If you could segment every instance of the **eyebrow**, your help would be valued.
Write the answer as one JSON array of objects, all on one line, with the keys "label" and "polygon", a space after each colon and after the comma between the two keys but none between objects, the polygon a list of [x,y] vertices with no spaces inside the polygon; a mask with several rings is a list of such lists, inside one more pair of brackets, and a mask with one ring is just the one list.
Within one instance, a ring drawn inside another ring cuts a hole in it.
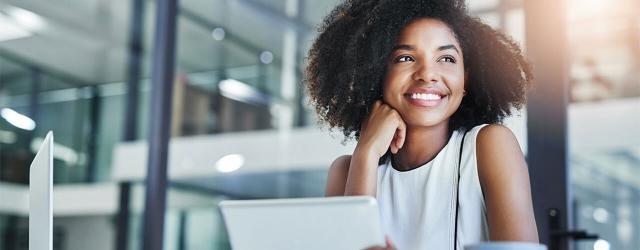
[{"label": "eyebrow", "polygon": [[412,45],[402,44],[400,44],[393,47],[392,51],[401,50],[406,50],[415,51],[416,49],[416,47]]},{"label": "eyebrow", "polygon": [[[401,50],[406,50],[415,51],[416,49],[416,47],[412,45],[403,44],[399,44],[399,45],[394,46],[392,51]],[[455,50],[459,55],[460,53],[460,52],[456,46],[452,44],[448,44],[448,45],[439,46],[436,50],[438,51],[442,51],[446,50],[451,49]]]},{"label": "eyebrow", "polygon": [[449,45],[444,45],[437,48],[438,51],[442,51],[446,50],[451,49],[455,50],[459,55],[460,53],[460,52],[456,46],[452,44],[447,44]]}]

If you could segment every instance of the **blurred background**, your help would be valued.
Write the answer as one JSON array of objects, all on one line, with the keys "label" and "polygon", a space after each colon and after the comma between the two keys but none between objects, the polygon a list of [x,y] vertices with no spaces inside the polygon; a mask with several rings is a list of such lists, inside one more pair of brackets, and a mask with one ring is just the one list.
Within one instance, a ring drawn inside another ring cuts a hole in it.
[{"label": "blurred background", "polygon": [[[28,167],[47,131],[55,133],[54,168],[54,250],[110,249],[141,249],[150,101],[150,80],[156,16],[156,0],[0,0],[0,250],[28,250]],[[183,0],[178,5],[176,40],[176,63],[168,160],[169,177],[163,242],[165,249],[231,249],[217,206],[220,200],[323,196],[328,165],[336,156],[352,153],[354,142],[342,143],[342,135],[320,127],[300,83],[303,76],[306,53],[316,35],[321,19],[340,1],[334,0]],[[573,226],[599,234],[602,239],[576,243],[576,249],[640,249],[640,70],[640,0],[568,0],[564,17],[568,47],[560,65],[568,70],[567,130],[567,158],[570,181]],[[470,12],[490,25],[507,33],[527,48],[524,0],[469,0]],[[516,135],[526,154],[528,145],[527,117],[526,109],[505,121]]]}]

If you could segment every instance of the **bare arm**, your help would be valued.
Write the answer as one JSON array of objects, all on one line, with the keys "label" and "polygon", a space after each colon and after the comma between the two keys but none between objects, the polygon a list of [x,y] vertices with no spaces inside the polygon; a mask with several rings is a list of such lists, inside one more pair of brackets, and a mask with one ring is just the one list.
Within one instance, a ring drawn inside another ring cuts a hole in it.
[{"label": "bare arm", "polygon": [[[326,197],[333,196],[345,196],[345,188],[349,174],[350,170],[350,165],[353,157],[350,155],[344,155],[337,158],[331,165],[328,176],[325,194]],[[389,239],[386,235],[385,240],[385,246],[373,246],[365,249],[368,250],[394,250],[396,249],[390,238]],[[374,193],[375,196],[375,190]]]},{"label": "bare arm", "polygon": [[345,186],[344,195],[350,196],[361,195],[366,195],[376,197],[377,175],[377,167],[379,156],[362,152],[356,149],[353,156],[351,158],[347,181]]},{"label": "bare arm", "polygon": [[350,155],[344,155],[339,157],[332,163],[328,174],[326,187],[325,196],[344,196],[345,187],[347,179],[351,157]]},{"label": "bare arm", "polygon": [[478,174],[485,198],[487,209],[487,215],[490,232],[490,241],[521,241],[538,242],[538,236],[532,203],[528,168],[516,139],[512,132],[506,127],[499,125],[489,125],[481,129],[476,142],[477,150]]},{"label": "bare arm", "polygon": [[377,168],[379,159],[389,150],[395,154],[402,148],[405,138],[406,125],[397,111],[380,101],[376,101],[372,106],[372,111],[363,123],[359,140],[352,156],[342,156],[336,159],[332,164],[330,168],[327,183],[326,196],[347,195],[347,196],[358,195],[363,195],[376,196]]},{"label": "bare arm", "polygon": [[375,197],[376,193],[377,169],[377,159],[373,160],[366,156],[360,157],[358,153],[354,153],[354,155],[344,155],[337,158],[331,165],[328,175],[325,196],[342,196],[363,195],[367,195]]}]

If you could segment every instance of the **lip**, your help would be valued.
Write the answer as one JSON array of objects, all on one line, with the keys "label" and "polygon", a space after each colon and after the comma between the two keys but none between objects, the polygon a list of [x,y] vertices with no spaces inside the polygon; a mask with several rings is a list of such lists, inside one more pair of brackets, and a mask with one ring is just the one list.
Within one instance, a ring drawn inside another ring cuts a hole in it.
[{"label": "lip", "polygon": [[418,107],[434,107],[439,105],[445,101],[448,97],[449,96],[445,96],[438,100],[427,100],[413,99],[409,96],[411,95],[405,95],[406,100],[411,104]]},{"label": "lip", "polygon": [[439,95],[444,98],[446,95],[446,94],[438,89],[432,88],[411,88],[403,95],[408,96],[409,96],[414,93],[425,94],[435,94]]}]

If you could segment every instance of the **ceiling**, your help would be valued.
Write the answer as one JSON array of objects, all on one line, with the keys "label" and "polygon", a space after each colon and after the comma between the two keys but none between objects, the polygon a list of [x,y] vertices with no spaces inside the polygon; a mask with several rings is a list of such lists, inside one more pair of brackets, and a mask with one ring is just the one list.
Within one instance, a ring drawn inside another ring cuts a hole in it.
[{"label": "ceiling", "polygon": [[[117,0],[63,0],[54,2],[33,0],[0,0],[0,20],[8,20],[32,34],[19,38],[0,41],[0,75],[6,77],[26,72],[25,66],[39,68],[49,75],[82,85],[123,81],[126,75],[130,19],[133,1]],[[300,4],[303,9],[299,18],[289,17],[285,14],[286,0],[188,0],[180,2],[180,12],[177,23],[177,67],[180,72],[194,72],[259,64],[259,54],[263,51],[271,51],[274,56],[273,67],[277,67],[282,53],[284,32],[289,29],[297,30],[299,35],[298,58],[301,60],[314,35],[315,26],[328,11],[336,4],[337,0],[323,1],[301,0]],[[143,40],[144,58],[143,62],[144,76],[148,76],[150,68],[150,53],[153,42],[155,7],[155,1],[145,1]],[[218,26],[226,30],[225,40],[217,41],[212,38],[211,31]]]}]

